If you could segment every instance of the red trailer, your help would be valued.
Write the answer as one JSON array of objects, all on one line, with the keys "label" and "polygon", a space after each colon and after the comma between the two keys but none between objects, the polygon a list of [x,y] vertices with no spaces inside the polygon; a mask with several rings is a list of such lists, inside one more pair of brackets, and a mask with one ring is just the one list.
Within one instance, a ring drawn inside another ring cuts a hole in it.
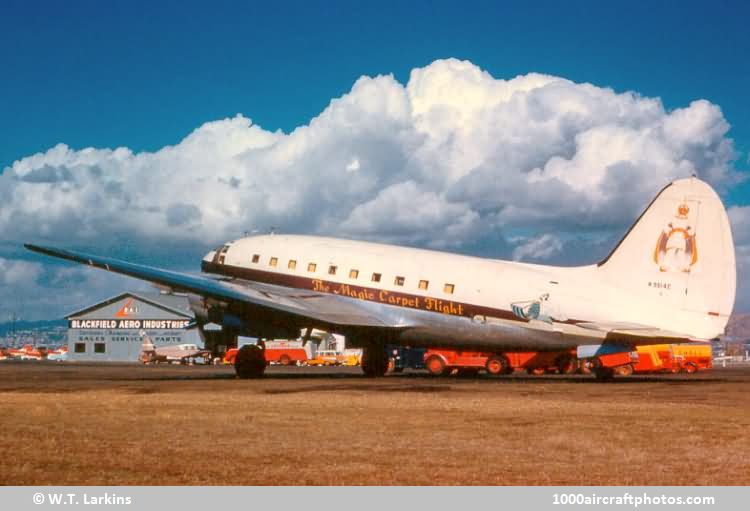
[{"label": "red trailer", "polygon": [[[296,365],[297,363],[306,361],[308,357],[304,348],[298,347],[283,347],[267,346],[264,351],[266,363],[277,363],[283,365]],[[223,361],[226,364],[234,364],[238,350],[237,348],[230,348],[225,354]]]},{"label": "red trailer", "polygon": [[449,374],[455,370],[464,374],[474,374],[482,370],[494,375],[511,373],[518,369],[523,369],[532,374],[556,373],[571,374],[578,370],[578,363],[575,350],[558,352],[507,352],[501,353],[466,351],[462,351],[446,349],[430,349],[424,355],[425,367],[432,375],[438,375]]}]

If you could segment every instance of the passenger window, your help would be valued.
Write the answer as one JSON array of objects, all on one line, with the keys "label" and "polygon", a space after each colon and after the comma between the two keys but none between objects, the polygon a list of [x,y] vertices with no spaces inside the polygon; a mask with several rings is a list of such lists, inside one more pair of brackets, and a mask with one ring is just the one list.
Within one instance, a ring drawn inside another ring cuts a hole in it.
[{"label": "passenger window", "polygon": [[394,284],[398,286],[403,286],[405,281],[405,278],[401,276],[396,276],[394,280]]},{"label": "passenger window", "polygon": [[330,265],[328,270],[328,274],[333,275],[335,275],[337,270],[337,266],[333,265]]},{"label": "passenger window", "polygon": [[308,266],[308,271],[311,272],[315,272],[316,270],[316,263],[309,263]]},{"label": "passenger window", "polygon": [[289,260],[288,264],[288,268],[293,270],[296,269],[296,260]]},{"label": "passenger window", "polygon": [[349,278],[353,279],[357,279],[358,277],[358,273],[359,273],[357,269],[351,269],[349,273]]},{"label": "passenger window", "polygon": [[258,263],[260,258],[260,255],[258,254],[254,254],[252,258],[252,263]]},{"label": "passenger window", "polygon": [[427,290],[428,288],[429,282],[426,280],[420,280],[419,283],[418,288],[422,290]]},{"label": "passenger window", "polygon": [[454,292],[454,284],[446,283],[444,286],[444,292],[448,294],[453,294]]},{"label": "passenger window", "polygon": [[278,258],[276,257],[271,257],[269,261],[269,266],[276,267],[278,262]]},{"label": "passenger window", "polygon": [[371,278],[372,282],[380,282],[381,280],[381,274],[379,273],[373,273]]}]

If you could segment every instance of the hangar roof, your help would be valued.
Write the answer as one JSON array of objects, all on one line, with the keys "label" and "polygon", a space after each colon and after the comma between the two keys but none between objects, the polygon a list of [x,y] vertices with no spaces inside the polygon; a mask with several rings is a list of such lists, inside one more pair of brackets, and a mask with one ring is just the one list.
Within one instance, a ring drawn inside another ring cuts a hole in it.
[{"label": "hangar roof", "polygon": [[82,316],[96,310],[107,306],[127,298],[133,298],[151,305],[166,312],[182,316],[189,319],[193,319],[194,315],[190,307],[186,296],[182,295],[158,294],[146,294],[130,292],[125,292],[82,309],[70,313],[65,316],[66,319]]}]

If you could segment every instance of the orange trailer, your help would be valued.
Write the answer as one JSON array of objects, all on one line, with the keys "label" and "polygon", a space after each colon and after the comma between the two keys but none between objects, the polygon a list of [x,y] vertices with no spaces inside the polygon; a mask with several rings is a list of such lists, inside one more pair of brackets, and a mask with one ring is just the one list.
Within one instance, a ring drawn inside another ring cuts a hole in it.
[{"label": "orange trailer", "polygon": [[578,363],[575,350],[558,352],[507,352],[501,353],[466,351],[443,349],[429,349],[424,356],[425,368],[433,375],[451,374],[455,369],[464,374],[478,373],[482,369],[493,375],[502,374],[509,374],[518,369],[523,369],[532,374],[555,373],[570,374],[578,371]]}]

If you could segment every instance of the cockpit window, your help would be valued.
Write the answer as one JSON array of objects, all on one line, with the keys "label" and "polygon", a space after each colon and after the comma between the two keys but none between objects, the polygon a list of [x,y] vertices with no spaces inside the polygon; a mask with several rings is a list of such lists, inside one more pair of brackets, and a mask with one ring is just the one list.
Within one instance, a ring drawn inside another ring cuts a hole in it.
[{"label": "cockpit window", "polygon": [[225,255],[229,248],[229,245],[225,245],[219,249],[216,253],[215,255],[214,262],[215,262],[219,264],[224,264],[225,260]]}]

